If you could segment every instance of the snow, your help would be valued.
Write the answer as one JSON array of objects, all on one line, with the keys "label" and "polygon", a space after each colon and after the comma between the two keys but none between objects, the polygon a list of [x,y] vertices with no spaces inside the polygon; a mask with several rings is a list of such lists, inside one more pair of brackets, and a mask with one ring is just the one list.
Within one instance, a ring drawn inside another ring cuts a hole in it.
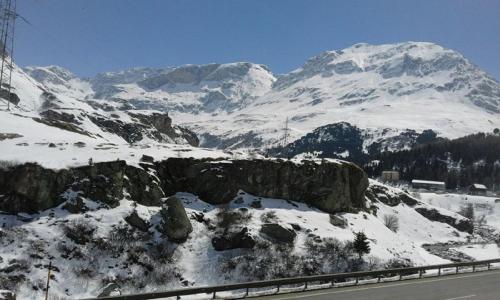
[{"label": "snow", "polygon": [[[274,211],[278,223],[288,228],[292,224],[297,224],[301,227],[295,245],[294,254],[305,254],[304,242],[309,232],[320,237],[332,237],[342,241],[352,241],[355,232],[362,231],[369,237],[371,250],[370,256],[385,261],[395,258],[400,259],[408,259],[416,265],[424,265],[448,262],[427,252],[420,246],[425,243],[466,240],[467,234],[461,233],[455,235],[455,230],[446,224],[430,221],[420,215],[412,208],[403,204],[391,208],[381,203],[374,203],[379,208],[376,216],[365,212],[336,214],[347,222],[347,228],[342,228],[330,225],[329,214],[307,206],[306,204],[278,199],[260,198],[241,192],[227,207],[231,209],[248,208],[252,218],[246,225],[252,235],[257,235],[262,223],[261,216]],[[143,218],[152,222],[151,232],[155,232],[155,239],[161,239],[153,227],[160,222],[158,214],[160,207],[146,207],[123,199],[118,207],[109,209],[100,208],[98,203],[86,200],[86,205],[92,209],[83,216],[78,214],[69,214],[61,208],[52,209],[32,216],[32,221],[22,222],[14,216],[0,215],[0,222],[5,223],[7,228],[15,228],[28,232],[28,240],[21,239],[19,243],[27,243],[33,238],[47,244],[49,253],[55,253],[57,244],[67,239],[56,224],[63,224],[72,220],[87,220],[97,228],[95,236],[106,238],[113,227],[117,224],[134,209]],[[198,286],[217,284],[226,280],[218,269],[219,259],[229,253],[216,251],[210,246],[213,233],[203,224],[192,220],[193,232],[185,243],[177,245],[173,255],[176,265],[182,272],[183,277]],[[54,255],[53,265],[59,268],[60,272],[55,272],[56,280],[51,283],[51,293],[63,293],[68,287],[72,297],[86,297],[94,295],[100,286],[98,281],[88,280],[85,285],[76,284],[82,280],[75,277],[73,271],[75,267],[84,266],[85,262],[74,258],[70,265],[58,255]],[[214,220],[221,207],[204,202],[194,195],[186,193],[176,194],[183,202],[189,215],[195,212],[203,212],[206,218]],[[122,264],[118,260],[105,257],[97,258],[102,273],[109,278],[119,273],[120,269],[107,267]],[[22,257],[24,251],[10,251],[19,245],[15,243],[2,248],[1,255],[4,259],[0,266],[5,266],[10,259]],[[396,214],[401,221],[399,230],[394,232],[385,227],[383,219],[386,214]],[[44,269],[31,268],[30,279],[43,279],[46,275]],[[18,296],[30,298],[37,294],[32,289],[26,286]],[[260,200],[263,208],[255,209],[249,208],[251,203],[256,200]],[[168,285],[175,288],[175,282]],[[27,244],[22,248],[31,249]],[[137,271],[131,267],[132,272]]]},{"label": "snow", "polygon": [[[304,66],[287,74],[276,77],[264,66],[247,63],[219,64],[208,79],[196,82],[166,84],[157,89],[147,90],[140,86],[138,77],[142,79],[154,78],[159,74],[173,74],[191,68],[206,68],[214,65],[196,66],[192,65],[156,71],[147,76],[142,69],[105,74],[107,79],[122,74],[124,78],[110,86],[120,90],[105,96],[111,104],[115,99],[124,100],[141,107],[168,111],[175,122],[187,126],[199,134],[210,134],[228,140],[251,132],[261,138],[263,145],[273,145],[279,141],[285,120],[289,118],[290,142],[323,125],[341,122],[348,122],[361,128],[367,135],[366,146],[378,140],[391,137],[410,128],[418,132],[433,128],[441,137],[454,138],[478,132],[491,132],[500,122],[500,113],[478,106],[479,102],[470,98],[469,94],[481,90],[479,96],[498,110],[498,82],[472,64],[459,53],[432,43],[418,42],[405,43],[377,45],[357,44],[342,50],[324,52],[308,60]],[[342,66],[347,64],[353,68],[346,71]],[[76,85],[75,89],[86,91],[83,87]],[[241,147],[240,143],[234,143],[233,148]],[[94,97],[90,91],[87,97]]]},{"label": "snow", "polygon": [[431,205],[443,208],[450,211],[457,212],[463,207],[468,204],[472,204],[474,208],[475,216],[480,217],[484,216],[487,224],[497,229],[500,229],[500,203],[496,203],[494,197],[480,196],[461,194],[455,194],[449,193],[445,194],[427,193],[419,193],[418,196],[420,200]]},{"label": "snow", "polygon": [[422,184],[437,185],[443,186],[446,184],[443,182],[437,181],[421,180],[413,179],[412,181],[412,185],[414,183],[418,184]]}]

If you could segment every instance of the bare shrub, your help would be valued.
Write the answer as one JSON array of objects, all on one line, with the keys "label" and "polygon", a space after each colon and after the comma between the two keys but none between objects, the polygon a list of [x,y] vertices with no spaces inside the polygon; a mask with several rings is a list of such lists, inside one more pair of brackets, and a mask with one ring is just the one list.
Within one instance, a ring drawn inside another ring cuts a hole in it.
[{"label": "bare shrub", "polygon": [[270,211],[265,213],[260,216],[260,219],[262,223],[272,223],[277,221],[277,219],[278,219],[276,214],[275,211]]},{"label": "bare shrub", "polygon": [[474,220],[475,213],[473,204],[471,203],[467,203],[467,204],[461,207],[458,213],[463,216],[471,220]]},{"label": "bare shrub", "polygon": [[77,244],[83,245],[92,240],[96,227],[87,220],[83,218],[77,218],[79,219],[74,219],[63,225],[62,229],[65,235]]},{"label": "bare shrub", "polygon": [[397,232],[399,229],[399,219],[396,215],[392,214],[388,215],[384,215],[384,225],[389,229],[394,232]]},{"label": "bare shrub", "polygon": [[246,223],[252,219],[252,215],[247,208],[242,208],[234,210],[230,210],[230,209],[224,206],[217,214],[217,223],[219,227],[225,230],[229,229],[232,225],[238,225]]}]

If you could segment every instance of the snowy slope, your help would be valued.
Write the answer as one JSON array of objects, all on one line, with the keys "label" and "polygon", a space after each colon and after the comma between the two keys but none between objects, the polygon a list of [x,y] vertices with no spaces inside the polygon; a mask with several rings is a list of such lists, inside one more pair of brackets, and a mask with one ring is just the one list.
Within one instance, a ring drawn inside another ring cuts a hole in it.
[{"label": "snowy slope", "polygon": [[174,156],[211,157],[228,157],[225,153],[192,147],[197,145],[197,138],[187,130],[172,124],[170,117],[164,112],[149,110],[115,110],[105,103],[85,99],[92,90],[90,83],[79,79],[68,71],[58,67],[26,69],[36,80],[15,65],[12,75],[12,91],[21,99],[17,106],[11,104],[11,111],[7,110],[6,102],[2,99],[0,113],[0,148],[2,155],[1,160],[19,162],[36,161],[48,167],[61,168],[70,165],[86,164],[91,157],[95,161],[106,161],[120,159],[136,162],[145,154],[161,159]]},{"label": "snowy slope", "polygon": [[211,128],[204,124],[191,126],[200,132],[204,130],[228,137],[240,135],[251,130],[270,141],[282,137],[285,118],[289,117],[290,139],[294,140],[320,126],[345,121],[363,129],[374,138],[394,136],[407,129],[412,129],[420,132],[426,129],[433,129],[441,136],[452,138],[479,131],[491,132],[500,122],[500,84],[473,65],[458,53],[433,44],[408,42],[400,44],[374,46],[360,43],[344,50],[326,52],[309,60],[303,67],[279,78],[271,91],[237,113],[205,119]]},{"label": "snowy slope", "polygon": [[[500,84],[457,52],[432,43],[418,42],[405,43],[379,45],[357,44],[345,49],[325,52],[308,60],[303,67],[276,78],[265,66],[248,63],[193,65],[162,69],[139,68],[115,73],[101,74],[90,80],[94,93],[89,93],[87,97],[105,99],[124,109],[123,102],[140,109],[157,109],[169,112],[176,122],[186,125],[201,136],[203,145],[222,148],[259,147],[275,143],[282,138],[285,119],[289,118],[290,142],[321,126],[341,122],[347,122],[362,129],[367,140],[365,148],[374,141],[378,142],[398,135],[409,128],[418,132],[431,128],[443,137],[453,138],[480,131],[489,132],[500,125]],[[30,73],[39,72],[36,68],[29,68]],[[39,78],[43,83],[48,79]]]},{"label": "snowy slope", "polygon": [[[469,235],[458,231],[446,224],[428,220],[404,203],[391,207],[378,201],[367,203],[378,208],[376,214],[365,212],[336,214],[347,223],[344,228],[330,224],[330,215],[301,203],[275,199],[259,198],[242,192],[228,205],[210,205],[192,194],[180,193],[176,194],[184,204],[193,226],[193,231],[185,243],[177,244],[169,241],[156,230],[161,220],[159,213],[160,207],[146,207],[128,200],[122,200],[117,208],[108,208],[98,203],[86,200],[85,204],[90,209],[84,214],[71,214],[60,207],[29,216],[0,215],[0,222],[5,223],[2,233],[0,270],[17,263],[15,271],[9,275],[24,274],[29,278],[19,286],[18,296],[22,299],[39,298],[41,291],[32,289],[45,279],[47,256],[53,256],[52,265],[56,267],[51,285],[52,295],[76,298],[95,296],[110,282],[117,283],[122,293],[143,292],[179,287],[183,284],[198,286],[251,280],[253,275],[237,269],[225,270],[235,260],[239,266],[257,263],[248,259],[257,253],[264,254],[255,260],[270,258],[273,262],[285,258],[280,255],[295,257],[298,269],[286,271],[286,265],[281,266],[285,272],[304,272],[299,265],[313,259],[307,245],[313,240],[336,239],[339,245],[353,240],[355,232],[364,231],[370,241],[371,253],[365,258],[376,268],[392,260],[417,265],[440,263],[447,261],[425,252],[421,244],[465,240]],[[289,248],[270,245],[261,249],[240,249],[217,251],[212,247],[211,240],[218,231],[218,214],[223,211],[239,212],[247,216],[242,222],[234,226],[244,226],[255,239],[267,245],[259,231],[264,222],[273,222],[290,229],[294,226],[297,236],[293,245]],[[76,224],[94,229],[91,242],[82,245],[69,238],[67,228]],[[146,234],[135,230],[125,223],[124,218],[134,211],[152,225]],[[384,225],[384,217],[388,214],[396,214],[401,221],[399,231],[393,232]],[[461,218],[454,213],[422,203],[428,208],[437,208],[441,213]],[[273,277],[273,267],[269,264],[266,276]],[[254,201],[260,201],[261,208],[251,207]],[[326,257],[331,256],[331,252],[318,254]],[[338,266],[340,272],[349,266]],[[389,189],[390,194],[402,191]],[[203,221],[197,221],[201,213]],[[155,267],[147,272],[150,265]],[[371,184],[380,185],[372,180]]]}]

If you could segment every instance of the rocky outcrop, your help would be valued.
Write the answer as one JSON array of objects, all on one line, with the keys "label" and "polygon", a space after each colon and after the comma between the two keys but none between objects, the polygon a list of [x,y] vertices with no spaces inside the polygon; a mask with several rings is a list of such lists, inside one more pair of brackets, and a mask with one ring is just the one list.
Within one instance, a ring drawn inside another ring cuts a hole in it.
[{"label": "rocky outcrop", "polygon": [[127,165],[125,161],[116,161],[97,163],[91,165],[59,170],[46,169],[36,164],[29,163],[0,170],[0,210],[13,213],[24,212],[32,213],[56,206],[77,196],[104,203],[112,207],[118,206],[120,200],[127,197],[143,205],[159,206],[163,197],[180,192],[189,192],[212,204],[228,203],[235,198],[240,189],[256,196],[304,202],[329,213],[365,208],[364,195],[368,182],[365,172],[353,164],[345,162],[326,162],[318,163],[306,161],[299,164],[288,161],[276,160],[201,160],[177,158],[171,158],[164,161],[152,163],[141,163],[142,168]]},{"label": "rocky outcrop", "polygon": [[366,191],[366,197],[373,202],[379,201],[387,205],[392,206],[396,206],[402,203],[412,207],[420,203],[405,192],[400,192],[393,190],[389,190],[388,186],[384,186],[379,184],[371,184]]},{"label": "rocky outcrop", "polygon": [[434,209],[428,209],[423,207],[419,207],[414,209],[423,216],[432,221],[435,221],[445,223],[455,228],[460,231],[469,233],[473,233],[474,226],[472,221],[468,219],[462,219],[458,220],[454,217],[441,214],[438,210]]},{"label": "rocky outcrop", "polygon": [[172,125],[172,121],[167,113],[153,113],[146,115],[135,113],[129,112],[129,115],[139,120],[143,124],[150,126],[156,129],[157,133],[153,132],[153,135],[157,140],[162,141],[163,139],[161,134],[163,134],[174,140],[184,139],[191,145],[197,147],[199,144],[199,140],[197,136],[191,131],[185,128],[178,126]]},{"label": "rocky outcrop", "polygon": [[368,185],[368,180],[365,174],[359,167],[347,162],[328,162],[318,163],[307,161],[297,164],[289,161],[275,160],[248,160],[218,161],[171,158],[165,161],[157,163],[156,167],[165,194],[172,194],[178,191],[183,191],[195,194],[205,201],[214,204],[226,203],[232,200],[240,189],[260,197],[277,198],[308,203],[326,212],[332,212],[346,211],[352,208],[364,208],[364,193]]},{"label": "rocky outcrop", "polygon": [[278,224],[274,223],[267,223],[262,225],[260,232],[265,237],[273,242],[287,244],[293,244],[297,234],[296,234],[294,230],[286,228]]},{"label": "rocky outcrop", "polygon": [[126,189],[131,198],[141,204],[148,205],[160,205],[161,199],[164,195],[155,177],[143,169],[127,165],[125,161],[111,161],[68,169],[57,170],[47,169],[39,165],[31,163],[20,165],[4,170],[0,170],[0,210],[12,213],[26,212],[33,213],[57,206],[65,201],[70,200],[65,207],[71,211],[73,210],[74,197],[81,197],[104,203],[112,207],[117,206],[120,200],[124,198],[124,189]]},{"label": "rocky outcrop", "polygon": [[181,201],[181,200],[176,197],[171,197],[166,200],[165,205],[161,210],[162,224],[162,230],[165,235],[171,240],[177,242],[184,242],[192,231],[192,226]]},{"label": "rocky outcrop", "polygon": [[211,242],[215,250],[220,251],[228,250],[232,249],[243,248],[250,249],[254,247],[256,243],[254,239],[247,230],[249,229],[245,227],[240,230],[236,232],[230,233],[226,233],[213,237]]}]

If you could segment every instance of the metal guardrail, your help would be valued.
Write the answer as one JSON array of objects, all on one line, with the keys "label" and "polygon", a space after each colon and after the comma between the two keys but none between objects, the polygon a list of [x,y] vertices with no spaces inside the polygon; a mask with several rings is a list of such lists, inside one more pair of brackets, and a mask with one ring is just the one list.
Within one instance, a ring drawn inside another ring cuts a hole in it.
[{"label": "metal guardrail", "polygon": [[300,277],[241,283],[213,286],[186,288],[168,291],[126,295],[81,299],[84,300],[140,300],[155,299],[171,297],[177,297],[191,295],[200,294],[212,294],[214,300],[217,292],[233,291],[238,290],[246,290],[245,296],[249,296],[249,289],[256,288],[273,287],[277,287],[277,294],[280,290],[280,287],[295,284],[304,284],[304,290],[307,290],[308,283],[315,282],[330,283],[332,288],[338,281],[349,279],[354,279],[357,285],[360,279],[376,279],[379,283],[382,277],[392,277],[399,276],[399,280],[403,280],[403,276],[418,274],[420,279],[427,270],[438,270],[438,276],[440,276],[443,269],[455,268],[455,273],[458,273],[461,267],[472,267],[472,272],[476,272],[476,267],[481,266],[486,267],[489,271],[492,263],[500,263],[500,258],[496,259],[468,262],[452,263],[417,267],[401,268],[381,270],[331,274],[323,275]]}]

